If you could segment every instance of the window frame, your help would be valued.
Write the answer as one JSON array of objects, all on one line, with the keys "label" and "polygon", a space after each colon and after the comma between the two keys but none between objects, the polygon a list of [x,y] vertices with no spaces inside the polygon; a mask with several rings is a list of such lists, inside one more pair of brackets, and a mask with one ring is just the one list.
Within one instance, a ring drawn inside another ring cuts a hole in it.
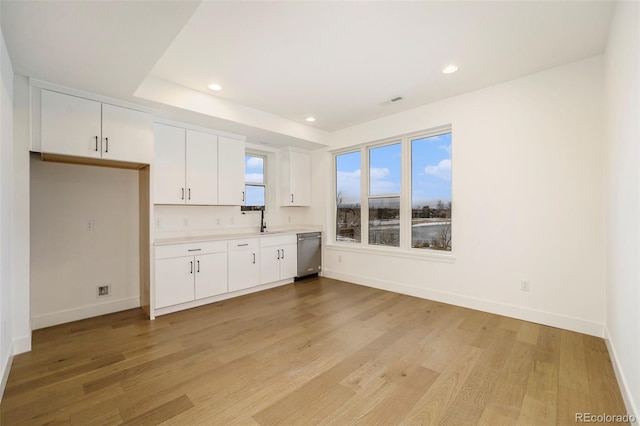
[{"label": "window frame", "polygon": [[[359,252],[369,252],[395,256],[449,262],[455,260],[454,250],[455,244],[454,234],[452,234],[451,251],[412,247],[411,225],[412,213],[412,174],[411,141],[417,139],[426,138],[451,133],[453,147],[453,127],[451,123],[419,131],[347,147],[337,150],[329,151],[333,157],[332,214],[332,237],[328,241],[327,247]],[[337,167],[336,156],[351,153],[358,151],[361,153],[361,192],[361,242],[345,242],[337,240],[337,207],[336,203],[337,191]],[[400,196],[400,243],[399,247],[369,244],[369,199],[378,198],[386,198],[390,196]],[[399,194],[382,194],[370,195],[370,149],[394,144],[401,143],[401,185]],[[451,182],[451,202],[455,197],[452,173]],[[451,224],[453,229],[454,215],[452,210]],[[451,160],[453,166],[453,154]]]},{"label": "window frame", "polygon": [[[246,150],[245,153],[245,162],[247,161],[246,157],[255,157],[263,159],[263,182],[247,182],[245,177],[245,202],[241,207],[240,205],[242,214],[249,213],[257,213],[261,211],[268,212],[268,180],[267,178],[268,156],[265,154]],[[247,186],[262,187],[264,188],[264,199],[265,203],[263,209],[245,209],[246,205]],[[246,168],[245,170],[245,175],[246,177]]]}]

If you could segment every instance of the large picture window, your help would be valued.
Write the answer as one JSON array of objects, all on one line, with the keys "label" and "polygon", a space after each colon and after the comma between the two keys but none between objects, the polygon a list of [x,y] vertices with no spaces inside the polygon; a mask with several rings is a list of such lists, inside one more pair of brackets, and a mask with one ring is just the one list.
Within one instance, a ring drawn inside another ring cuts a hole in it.
[{"label": "large picture window", "polygon": [[336,192],[336,242],[364,243],[370,245],[397,247],[402,250],[429,250],[452,251],[452,135],[449,127],[399,138],[385,143],[362,147],[356,151],[335,154]]},{"label": "large picture window", "polygon": [[335,156],[336,176],[336,240],[344,242],[361,242],[361,153],[358,151]]},{"label": "large picture window", "polygon": [[402,148],[400,143],[396,143],[369,149],[369,183],[368,214],[369,244],[395,246],[400,246],[400,201],[401,179],[401,156]]},{"label": "large picture window", "polygon": [[427,248],[450,251],[451,246],[451,133],[411,139],[411,202],[412,208],[411,231],[411,243],[413,248]]}]

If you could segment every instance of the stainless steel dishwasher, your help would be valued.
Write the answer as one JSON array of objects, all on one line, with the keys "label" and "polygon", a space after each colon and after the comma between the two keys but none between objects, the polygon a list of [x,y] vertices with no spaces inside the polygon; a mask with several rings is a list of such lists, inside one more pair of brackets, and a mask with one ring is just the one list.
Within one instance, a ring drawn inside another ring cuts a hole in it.
[{"label": "stainless steel dishwasher", "polygon": [[298,240],[297,245],[297,275],[296,280],[306,276],[319,273],[321,269],[321,232],[297,233]]}]

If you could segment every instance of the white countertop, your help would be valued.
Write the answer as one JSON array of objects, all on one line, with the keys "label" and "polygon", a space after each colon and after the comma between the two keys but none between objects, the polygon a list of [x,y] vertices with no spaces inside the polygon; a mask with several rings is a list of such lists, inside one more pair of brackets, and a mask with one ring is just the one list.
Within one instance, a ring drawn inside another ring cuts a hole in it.
[{"label": "white countertop", "polygon": [[321,232],[320,227],[312,227],[307,226],[303,227],[295,228],[284,230],[275,230],[262,233],[258,232],[250,232],[238,233],[202,235],[182,236],[155,239],[153,245],[158,246],[174,244],[211,241],[229,240],[247,238],[260,238],[272,236],[293,235],[304,232]]}]

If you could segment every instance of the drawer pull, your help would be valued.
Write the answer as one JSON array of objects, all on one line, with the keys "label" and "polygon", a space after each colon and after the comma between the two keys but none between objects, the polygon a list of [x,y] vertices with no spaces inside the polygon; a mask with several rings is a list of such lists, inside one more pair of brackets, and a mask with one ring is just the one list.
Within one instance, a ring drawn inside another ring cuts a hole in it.
[{"label": "drawer pull", "polygon": [[203,250],[200,248],[196,248],[198,249],[188,249],[189,252],[199,251]]},{"label": "drawer pull", "polygon": [[246,243],[243,243],[245,244],[237,244],[238,247],[244,246],[248,246],[250,244]]}]

